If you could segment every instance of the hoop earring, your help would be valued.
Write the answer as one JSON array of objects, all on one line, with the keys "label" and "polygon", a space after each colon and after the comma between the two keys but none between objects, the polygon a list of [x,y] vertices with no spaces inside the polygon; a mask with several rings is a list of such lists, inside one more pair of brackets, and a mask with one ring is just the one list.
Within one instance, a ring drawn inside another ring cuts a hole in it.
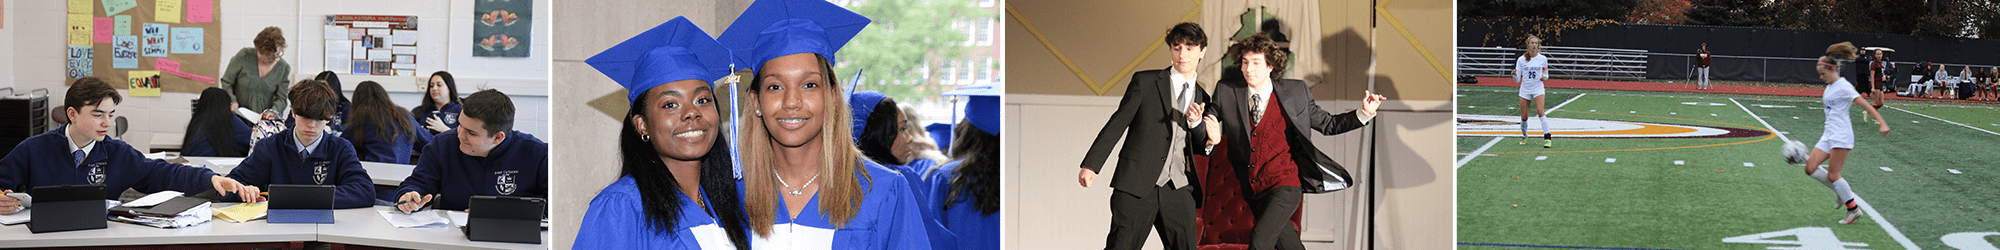
[{"label": "hoop earring", "polygon": [[651,135],[641,135],[642,139],[642,141],[647,141],[649,142],[651,137],[649,136]]}]

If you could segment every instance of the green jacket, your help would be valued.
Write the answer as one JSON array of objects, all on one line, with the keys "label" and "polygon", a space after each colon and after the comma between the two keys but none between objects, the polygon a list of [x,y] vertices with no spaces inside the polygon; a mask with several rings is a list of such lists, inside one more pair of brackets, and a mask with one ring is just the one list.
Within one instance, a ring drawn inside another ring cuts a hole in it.
[{"label": "green jacket", "polygon": [[229,93],[240,106],[259,112],[286,109],[290,104],[286,98],[289,85],[290,68],[288,63],[281,59],[275,63],[270,72],[262,76],[258,75],[257,54],[254,48],[243,48],[232,58],[219,79],[219,87]]}]

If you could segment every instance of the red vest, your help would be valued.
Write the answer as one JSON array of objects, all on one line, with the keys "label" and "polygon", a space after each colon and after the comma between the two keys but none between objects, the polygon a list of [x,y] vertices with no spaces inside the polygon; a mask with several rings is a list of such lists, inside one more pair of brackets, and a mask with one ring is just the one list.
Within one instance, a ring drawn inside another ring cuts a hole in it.
[{"label": "red vest", "polygon": [[1298,168],[1293,159],[1286,131],[1290,126],[1277,98],[1268,98],[1261,123],[1257,123],[1250,133],[1250,165],[1246,166],[1252,194],[1261,194],[1275,187],[1297,187],[1301,185],[1298,175]]}]

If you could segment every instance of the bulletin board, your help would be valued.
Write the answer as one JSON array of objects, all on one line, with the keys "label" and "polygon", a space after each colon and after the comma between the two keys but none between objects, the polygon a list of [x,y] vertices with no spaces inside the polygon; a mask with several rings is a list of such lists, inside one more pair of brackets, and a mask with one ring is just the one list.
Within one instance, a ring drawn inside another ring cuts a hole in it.
[{"label": "bulletin board", "polygon": [[[77,58],[88,58],[89,75],[98,77],[116,88],[127,89],[133,85],[131,79],[149,75],[157,75],[152,81],[157,89],[131,89],[131,96],[157,96],[159,92],[197,93],[209,87],[217,86],[216,82],[223,63],[222,55],[234,56],[240,48],[220,48],[221,22],[219,0],[68,0],[69,31],[65,43],[67,69],[74,72]],[[165,36],[164,52],[149,50],[147,30],[156,28]],[[89,52],[79,54],[73,49],[79,34],[87,36]],[[79,32],[78,19],[86,15],[90,20],[87,30]],[[135,50],[117,49],[114,44],[133,42]],[[74,81],[73,72],[66,72],[65,86]],[[114,60],[121,52],[135,60]],[[200,41],[191,43],[173,43],[180,41]]]}]

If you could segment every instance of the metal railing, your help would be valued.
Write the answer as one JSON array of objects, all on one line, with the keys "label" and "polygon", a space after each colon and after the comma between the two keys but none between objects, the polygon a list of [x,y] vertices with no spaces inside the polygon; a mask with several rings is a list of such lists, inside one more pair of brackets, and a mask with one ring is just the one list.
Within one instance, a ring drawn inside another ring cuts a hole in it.
[{"label": "metal railing", "polygon": [[[1649,53],[1644,50],[1547,46],[1541,52],[1548,58],[1550,66],[1549,73],[1551,78],[1570,79],[1640,80],[1645,78]],[[1458,67],[1461,74],[1496,77],[1510,77],[1517,57],[1526,52],[1522,49],[1498,47],[1458,47]]]}]

